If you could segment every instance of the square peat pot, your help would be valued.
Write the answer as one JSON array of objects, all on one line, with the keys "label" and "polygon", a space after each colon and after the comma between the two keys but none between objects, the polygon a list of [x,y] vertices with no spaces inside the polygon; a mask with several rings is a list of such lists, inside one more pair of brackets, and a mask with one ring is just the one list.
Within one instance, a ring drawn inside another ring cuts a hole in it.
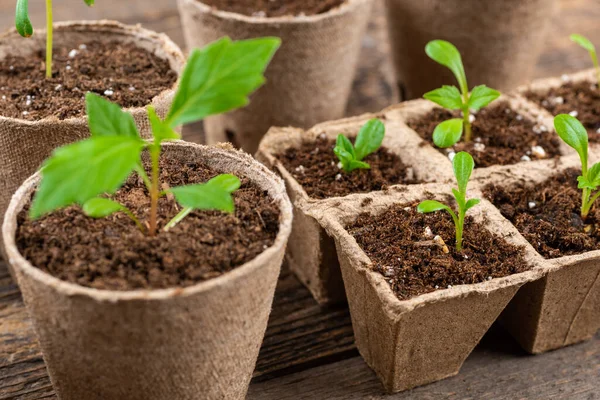
[{"label": "square peat pot", "polygon": [[[579,254],[563,256],[556,258],[545,258],[540,255],[541,262],[538,267],[544,275],[541,279],[523,286],[505,310],[500,319],[503,324],[528,352],[535,354],[559,348],[592,338],[600,328],[600,249]],[[518,187],[529,187],[541,192],[547,187],[546,181],[551,177],[570,168],[580,171],[581,165],[578,156],[562,157],[558,162],[550,160],[528,166],[518,166],[512,169],[509,174],[493,172],[479,183],[481,189],[485,194],[487,185],[495,185],[508,190]],[[590,165],[596,160],[590,160]]]},{"label": "square peat pot", "polygon": [[[424,182],[450,182],[453,178],[451,168],[437,168],[431,163],[423,160],[440,160],[435,158],[436,150],[421,146],[421,140],[408,132],[406,126],[395,117],[383,114],[369,114],[320,124],[307,131],[294,128],[271,128],[260,144],[256,157],[260,161],[277,171],[284,179],[290,198],[294,206],[294,218],[293,229],[286,253],[286,258],[291,269],[305,286],[310,290],[314,298],[321,304],[342,302],[346,299],[336,250],[333,240],[324,230],[314,215],[319,212],[344,203],[358,194],[350,193],[342,195],[313,197],[309,195],[297,178],[298,174],[302,174],[303,166],[292,169],[286,167],[282,161],[283,154],[290,149],[299,149],[305,144],[327,139],[334,142],[338,134],[344,134],[353,141],[361,128],[369,119],[378,118],[385,124],[386,132],[382,146],[385,151],[395,155],[406,168],[406,173],[413,181]],[[333,145],[327,151],[333,153]],[[385,186],[384,191],[390,188]]]},{"label": "square peat pot", "polygon": [[498,211],[488,202],[484,201],[468,212],[486,230],[511,244],[523,247],[523,262],[532,268],[526,271],[473,284],[455,286],[434,291],[404,300],[396,296],[386,277],[373,269],[374,263],[346,227],[355,222],[360,215],[365,212],[374,216],[385,215],[392,206],[413,206],[421,200],[435,198],[444,199],[450,189],[448,184],[426,184],[369,196],[370,200],[366,206],[364,199],[368,196],[357,196],[345,203],[343,207],[333,208],[317,216],[326,230],[335,240],[346,290],[357,347],[366,362],[377,374],[387,391],[394,392],[405,390],[456,375],[465,360],[522,285],[540,278],[540,272],[535,266],[540,260],[539,256],[508,221],[504,220]]}]

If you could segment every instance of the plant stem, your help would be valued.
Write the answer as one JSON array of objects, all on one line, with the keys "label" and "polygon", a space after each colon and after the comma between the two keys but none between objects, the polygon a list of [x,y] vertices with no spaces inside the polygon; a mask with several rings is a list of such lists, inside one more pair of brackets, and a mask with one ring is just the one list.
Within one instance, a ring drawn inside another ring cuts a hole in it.
[{"label": "plant stem", "polygon": [[470,111],[467,105],[463,109],[463,115],[464,137],[464,141],[466,142],[470,142],[472,138],[472,129],[469,117],[470,117]]},{"label": "plant stem", "polygon": [[53,41],[53,19],[52,4],[52,0],[46,0],[46,28],[47,32],[46,45],[46,78],[52,78]]},{"label": "plant stem", "polygon": [[175,217],[170,220],[164,228],[164,231],[167,231],[172,228],[182,220],[193,211],[193,208],[189,207],[185,207],[187,208],[182,209]]},{"label": "plant stem", "polygon": [[600,89],[600,64],[599,64],[597,55],[595,51],[589,53],[591,57],[596,71],[597,77],[598,82],[597,83]]},{"label": "plant stem", "polygon": [[148,191],[151,191],[152,184],[141,162],[136,166],[136,171],[138,174],[142,179]]},{"label": "plant stem", "polygon": [[159,186],[159,165],[160,151],[161,149],[160,144],[155,144],[150,146],[150,151],[152,168],[150,198],[151,196],[151,204],[149,230],[149,236],[155,236],[157,231],[157,223],[158,205],[158,201],[160,193]]},{"label": "plant stem", "polygon": [[129,218],[133,220],[133,221],[140,230],[143,234],[144,232],[144,228],[140,221],[139,220],[129,209],[126,208],[122,210]]},{"label": "plant stem", "polygon": [[463,232],[465,216],[465,211],[461,209],[459,209],[458,223],[456,225],[456,250],[460,252],[462,249],[463,236]]}]

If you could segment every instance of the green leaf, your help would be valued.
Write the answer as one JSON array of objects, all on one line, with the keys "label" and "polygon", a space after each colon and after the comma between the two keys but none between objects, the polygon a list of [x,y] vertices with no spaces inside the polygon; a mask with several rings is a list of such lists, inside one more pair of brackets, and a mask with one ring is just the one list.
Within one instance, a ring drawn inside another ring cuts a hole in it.
[{"label": "green leaf", "polygon": [[16,6],[15,19],[15,23],[16,29],[19,34],[24,37],[29,37],[33,35],[33,29],[28,13],[28,0],[17,0]]},{"label": "green leaf", "polygon": [[356,156],[355,149],[351,142],[347,137],[342,134],[337,135],[336,144],[336,148],[340,148],[346,152],[350,155],[352,159],[356,159]]},{"label": "green leaf", "polygon": [[464,92],[468,91],[467,81],[460,53],[456,47],[450,42],[442,40],[433,40],[428,43],[425,49],[426,53],[431,59],[448,68],[452,71],[456,78],[462,91]]},{"label": "green leaf", "polygon": [[89,200],[104,193],[114,193],[123,183],[138,163],[144,144],[141,140],[122,136],[98,136],[56,149],[53,154],[44,164],[41,170],[42,179],[33,201],[30,211],[31,218],[37,218],[48,212],[73,204],[83,204]]},{"label": "green leaf", "polygon": [[582,35],[578,34],[571,34],[570,37],[571,40],[590,52],[595,52],[596,50],[594,45],[589,39]]},{"label": "green leaf", "polygon": [[168,140],[177,140],[182,137],[176,132],[170,126],[160,119],[156,113],[154,106],[148,106],[147,108],[148,116],[151,126],[155,144],[159,144],[163,141]]},{"label": "green leaf", "polygon": [[466,204],[466,193],[463,193],[458,190],[453,188],[452,191],[453,194],[458,205],[459,209],[464,209],[464,208]]},{"label": "green leaf", "polygon": [[580,157],[583,168],[587,168],[588,150],[588,135],[586,130],[582,124],[574,117],[567,114],[560,114],[554,118],[554,124],[556,132],[564,142],[577,151]]},{"label": "green leaf", "polygon": [[472,157],[469,153],[465,152],[460,152],[455,155],[453,162],[453,167],[455,176],[457,180],[458,185],[460,193],[465,193],[471,175],[474,168],[474,161]]},{"label": "green leaf", "polygon": [[434,90],[427,93],[422,97],[433,102],[447,109],[454,110],[462,108],[463,103],[463,99],[461,95],[459,90],[454,86],[449,86],[445,85],[440,88]]},{"label": "green leaf", "polygon": [[210,115],[226,112],[247,105],[249,101],[248,96],[265,82],[264,73],[267,66],[281,42],[279,38],[265,38],[246,40],[233,42],[227,37],[210,44],[201,50],[193,50],[182,73],[179,85],[166,121],[171,127],[199,120]]},{"label": "green leaf", "polygon": [[123,111],[119,105],[115,104],[96,94],[89,92],[86,95],[86,109],[88,117],[88,124],[92,137],[111,136],[124,136],[134,138],[139,138],[139,134],[133,117],[130,113]]},{"label": "green leaf", "polygon": [[448,206],[438,201],[432,200],[425,200],[420,203],[417,207],[417,211],[421,213],[429,213],[438,211],[443,210],[453,213],[452,209]]},{"label": "green leaf", "polygon": [[356,160],[351,160],[348,164],[348,168],[347,172],[351,172],[357,169],[369,169],[371,168],[369,164],[365,162]]},{"label": "green leaf", "polygon": [[474,87],[470,95],[468,105],[469,109],[478,110],[486,106],[493,101],[497,99],[501,95],[499,91],[489,88],[484,85]]},{"label": "green leaf", "polygon": [[95,218],[103,218],[120,211],[124,211],[126,209],[124,206],[117,202],[109,199],[96,197],[91,199],[84,203],[83,208],[84,213],[88,216]]},{"label": "green leaf", "polygon": [[93,6],[95,4],[95,0],[84,0],[85,3],[89,6]]},{"label": "green leaf", "polygon": [[578,177],[578,188],[583,189],[585,188],[594,189],[598,188],[600,185],[600,163],[596,163],[589,169],[586,177],[582,176]]},{"label": "green leaf", "polygon": [[[230,213],[234,212],[235,206],[232,194],[235,186],[239,187],[240,183],[238,178],[232,175],[227,175],[226,177],[218,176],[204,184],[189,185],[171,188],[170,191],[182,206],[202,210],[218,210]],[[234,178],[238,180],[236,185]]]},{"label": "green leaf", "polygon": [[469,200],[468,200],[465,206],[465,211],[469,210],[470,209],[479,204],[480,204],[480,199],[471,199]]},{"label": "green leaf", "polygon": [[457,143],[462,135],[463,131],[463,120],[460,118],[455,118],[443,122],[436,126],[433,135],[433,140],[436,146],[441,148],[445,148],[450,147]]},{"label": "green leaf", "polygon": [[355,142],[355,157],[357,161],[361,161],[368,155],[377,151],[381,147],[385,134],[385,125],[378,119],[372,119],[362,126]]}]

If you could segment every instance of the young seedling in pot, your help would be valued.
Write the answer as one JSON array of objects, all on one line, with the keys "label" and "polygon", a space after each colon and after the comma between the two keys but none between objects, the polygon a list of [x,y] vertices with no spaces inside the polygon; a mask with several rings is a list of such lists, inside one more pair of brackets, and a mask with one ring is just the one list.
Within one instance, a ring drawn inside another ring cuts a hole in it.
[{"label": "young seedling in pot", "polygon": [[469,143],[472,139],[472,130],[470,118],[470,110],[476,111],[486,106],[499,97],[501,93],[484,85],[475,86],[470,93],[460,53],[452,43],[442,40],[433,40],[426,45],[425,51],[430,58],[451,70],[456,78],[460,88],[446,85],[425,94],[423,97],[449,110],[461,110],[463,117],[450,119],[439,124],[435,129],[433,135],[433,140],[436,145],[441,148],[451,147],[459,141],[464,132],[464,140]]},{"label": "young seedling in pot", "polygon": [[[15,16],[15,24],[17,32],[24,37],[31,37],[33,34],[33,28],[28,13],[28,0],[17,0]],[[46,77],[51,79],[52,75],[53,31],[53,23],[52,0],[46,0],[46,28],[47,32],[46,43]],[[89,6],[93,6],[96,0],[83,0]]]},{"label": "young seedling in pot", "polygon": [[570,39],[574,42],[578,44],[583,48],[589,52],[591,59],[596,71],[597,77],[597,83],[600,88],[600,66],[594,44],[587,38],[585,36],[578,34],[571,34]]},{"label": "young seedling in pot", "polygon": [[595,164],[588,170],[588,135],[584,126],[580,123],[578,119],[566,114],[560,114],[554,118],[554,122],[555,130],[563,141],[577,151],[581,160],[582,170],[581,176],[578,177],[578,188],[582,190],[581,218],[585,221],[591,209],[595,202],[600,196],[600,190],[597,189],[600,187],[600,162]]},{"label": "young seedling in pot", "polygon": [[[223,38],[200,50],[196,49],[190,54],[170,109],[165,119],[159,117],[152,106],[147,107],[153,135],[153,142],[141,140],[132,115],[122,110],[119,106],[91,93],[86,94],[86,104],[91,138],[57,149],[41,168],[42,179],[30,209],[30,217],[36,218],[60,208],[75,204],[81,205],[85,213],[91,217],[102,218],[121,211],[131,218],[141,231],[153,237],[157,232],[158,199],[171,193],[182,209],[163,229],[167,230],[173,227],[193,210],[219,210],[230,213],[234,212],[232,193],[240,187],[240,181],[236,176],[228,174],[219,175],[206,183],[173,187],[163,191],[159,178],[159,162],[162,142],[181,138],[173,129],[180,125],[202,119],[210,115],[222,113],[247,105],[249,101],[248,96],[265,82],[264,71],[281,42],[276,38],[265,38],[233,42],[228,38]],[[147,230],[132,211],[123,205],[106,197],[116,192],[134,171],[141,176],[149,193],[150,203]],[[141,155],[146,149],[149,154],[151,167],[150,175],[144,170]]]},{"label": "young seedling in pot", "polygon": [[370,165],[362,159],[378,150],[381,146],[385,133],[385,126],[379,119],[372,119],[362,126],[357,137],[354,146],[347,137],[342,134],[338,135],[334,152],[338,158],[342,166],[342,170],[349,173],[357,169],[370,169]]},{"label": "young seedling in pot", "polygon": [[480,203],[480,199],[471,199],[467,200],[466,195],[467,186],[474,167],[474,161],[471,155],[466,152],[460,152],[453,158],[453,166],[454,172],[458,185],[458,189],[451,189],[458,207],[458,214],[453,211],[451,207],[435,200],[426,200],[418,204],[417,211],[423,213],[429,213],[441,210],[447,211],[452,217],[455,227],[455,244],[457,252],[462,250],[463,236],[465,217],[468,210]]}]

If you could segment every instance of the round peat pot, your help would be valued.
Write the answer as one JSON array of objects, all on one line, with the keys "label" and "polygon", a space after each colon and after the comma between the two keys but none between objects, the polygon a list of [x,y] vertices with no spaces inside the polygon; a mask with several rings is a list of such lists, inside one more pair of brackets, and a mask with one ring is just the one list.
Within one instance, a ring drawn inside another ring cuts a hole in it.
[{"label": "round peat pot", "polygon": [[205,122],[207,142],[213,144],[218,142],[229,141],[253,154],[257,149],[261,138],[271,126],[292,126],[308,128],[320,122],[340,118],[344,114],[356,69],[362,40],[370,15],[373,0],[347,0],[344,4],[325,13],[309,16],[263,17],[247,16],[230,12],[220,11],[197,0],[178,0],[187,47],[201,47],[223,36],[238,40],[268,36],[275,36],[282,39],[282,44],[266,72],[267,83],[255,93],[248,107],[223,115],[207,118]]},{"label": "round peat pot", "polygon": [[179,142],[164,145],[164,156],[186,163],[201,161],[214,171],[244,176],[270,197],[280,209],[279,229],[273,244],[250,261],[215,278],[188,287],[156,290],[114,291],[92,289],[57,279],[32,265],[19,252],[16,245],[17,216],[29,201],[40,180],[39,173],[32,176],[20,187],[9,205],[3,226],[4,243],[10,262],[16,273],[25,302],[32,317],[52,383],[60,400],[122,400],[243,399],[249,384],[266,327],[287,240],[291,230],[292,208],[282,180],[247,154],[227,148],[211,147]]},{"label": "round peat pot", "polygon": [[547,28],[557,4],[557,0],[533,0],[529,1],[515,0],[491,1],[469,0],[386,0],[389,31],[398,84],[405,100],[420,97],[426,92],[447,84],[456,84],[455,79],[449,70],[428,58],[424,50],[426,43],[437,38],[452,42],[461,53],[470,87],[482,84],[503,91],[508,91],[527,81],[530,77],[543,45]]},{"label": "round peat pot", "polygon": [[[87,117],[83,116],[60,120],[55,117],[49,117],[35,121],[0,116],[0,194],[0,215],[4,215],[10,197],[23,181],[35,171],[54,149],[68,143],[82,139],[89,135]],[[92,22],[77,21],[54,24],[54,46],[78,50],[80,45],[92,42],[132,44],[153,54],[162,59],[167,60],[172,70],[179,75],[185,63],[185,58],[179,48],[165,35],[146,30],[138,26],[129,26],[110,21],[96,21]],[[23,39],[14,29],[0,36],[0,59],[12,56],[28,56],[45,48],[46,31],[38,30],[30,39]],[[159,115],[164,116],[169,109],[174,92],[175,82],[172,88],[168,88],[155,97],[151,102]],[[127,110],[133,115],[142,136],[150,138],[150,128],[145,107],[135,107]],[[79,74],[74,69],[71,74]]]}]

